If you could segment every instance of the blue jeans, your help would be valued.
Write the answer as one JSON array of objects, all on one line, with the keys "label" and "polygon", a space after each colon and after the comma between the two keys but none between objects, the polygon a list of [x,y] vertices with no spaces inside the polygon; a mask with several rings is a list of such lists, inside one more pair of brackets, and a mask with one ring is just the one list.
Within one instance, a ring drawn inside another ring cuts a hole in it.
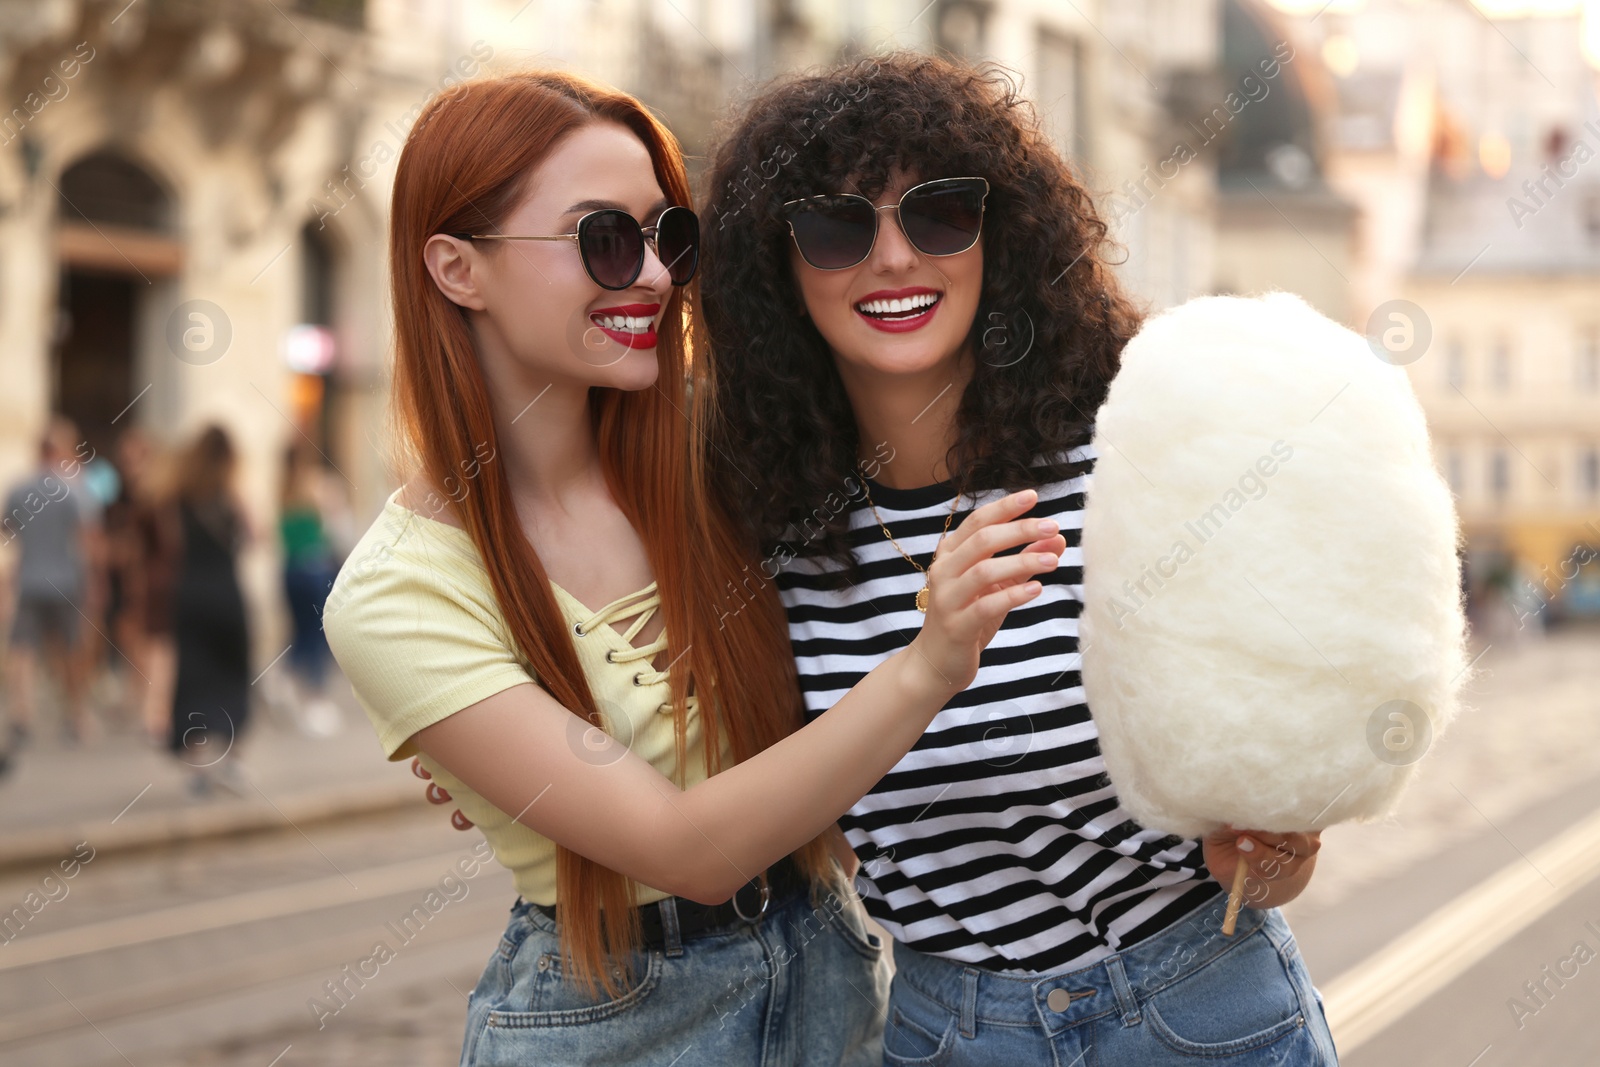
[{"label": "blue jeans", "polygon": [[329,558],[317,557],[292,561],[285,566],[284,583],[293,629],[289,656],[291,668],[300,679],[318,689],[323,686],[331,653],[322,627],[322,612],[338,569]]},{"label": "blue jeans", "polygon": [[1321,1004],[1286,921],[1277,909],[1242,909],[1232,938],[1220,933],[1226,895],[1213,899],[1161,932],[1084,968],[1032,975],[1001,975],[894,945],[896,967],[885,1034],[885,1067],[988,1065],[1012,1067],[1138,1067],[1208,1063],[1223,1067],[1335,1067],[1337,1057]]},{"label": "blue jeans", "polygon": [[748,1067],[878,1067],[889,982],[888,956],[882,939],[868,933],[859,899],[841,884],[835,892],[821,889],[772,906],[756,924],[738,922],[684,939],[669,937],[666,948],[637,952],[634,957],[635,985],[619,998],[591,998],[563,976],[559,941],[554,921],[519,898],[500,942],[470,998],[461,1067],[555,1067],[570,1064]]}]

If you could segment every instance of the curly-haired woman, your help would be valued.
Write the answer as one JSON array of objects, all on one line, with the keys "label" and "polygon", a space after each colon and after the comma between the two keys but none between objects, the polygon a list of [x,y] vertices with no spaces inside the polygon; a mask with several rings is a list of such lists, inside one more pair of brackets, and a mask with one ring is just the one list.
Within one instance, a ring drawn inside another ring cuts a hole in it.
[{"label": "curly-haired woman", "polygon": [[[917,743],[841,821],[861,861],[867,910],[894,935],[896,971],[885,1038],[885,1063],[1157,1065],[1224,1056],[1229,1064],[1334,1064],[1336,1056],[1315,989],[1277,906],[1300,892],[1314,868],[1315,836],[1247,832],[1191,841],[1140,827],[1117,803],[1079,680],[1077,628],[1083,570],[1077,535],[1094,464],[1092,421],[1140,318],[1106,266],[1107,232],[1087,192],[1041,132],[1032,111],[1003,74],[907,52],[868,58],[767,89],[723,133],[709,170],[704,308],[712,343],[718,422],[711,428],[723,494],[738,494],[785,605],[808,715],[825,715],[858,680],[917,637],[934,553],[951,522],[1007,490],[1037,488],[1035,513],[1058,520],[1069,545],[1039,598],[1008,616],[969,686],[949,700]],[[1218,932],[1225,891],[1211,873],[1232,875],[1241,849],[1255,862],[1252,901],[1232,938]]]},{"label": "curly-haired woman", "polygon": [[464,83],[434,97],[411,130],[396,169],[389,248],[397,352],[393,390],[409,475],[343,566],[323,614],[328,639],[392,761],[411,757],[481,830],[521,896],[471,998],[462,1064],[853,1064],[877,1058],[887,963],[831,859],[826,838],[835,820],[908,750],[944,701],[975,675],[980,652],[1009,609],[1039,595],[1029,575],[1055,566],[1063,543],[1048,520],[1014,520],[1036,498],[1021,492],[978,512],[953,533],[928,625],[909,649],[865,676],[835,711],[805,726],[777,596],[754,596],[736,625],[723,625],[713,593],[741,577],[753,558],[727,506],[706,492],[698,438],[682,413],[712,394],[688,383],[699,370],[685,313],[700,240],[682,159],[673,137],[632,97],[562,74],[529,72]]}]

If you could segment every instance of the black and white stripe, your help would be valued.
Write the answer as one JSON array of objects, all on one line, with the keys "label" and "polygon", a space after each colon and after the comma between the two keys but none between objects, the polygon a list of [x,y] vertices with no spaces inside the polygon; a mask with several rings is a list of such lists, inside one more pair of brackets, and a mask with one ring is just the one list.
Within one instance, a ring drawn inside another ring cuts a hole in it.
[{"label": "black and white stripe", "polygon": [[[1122,808],[1108,779],[1079,675],[1078,622],[1082,600],[1081,519],[1096,456],[1088,444],[1063,455],[1065,479],[1042,485],[1032,516],[1056,518],[1068,546],[1056,571],[1038,576],[1046,588],[1033,601],[1012,611],[983,655],[973,684],[946,704],[914,748],[840,821],[863,864],[867,910],[898,940],[916,950],[996,971],[1038,972],[1088,964],[1159,931],[1221,891],[1205,869],[1199,842],[1144,829]],[[868,506],[858,500],[850,514],[850,544],[863,569],[861,584],[836,592],[822,588],[819,561],[796,559],[777,574],[809,716],[833,706],[864,674],[912,640],[922,622],[913,600],[924,579],[888,542]],[[868,491],[897,543],[927,567],[955,495],[949,484],[898,490],[868,482]],[[952,530],[976,507],[1004,495],[994,491],[961,501]]]}]

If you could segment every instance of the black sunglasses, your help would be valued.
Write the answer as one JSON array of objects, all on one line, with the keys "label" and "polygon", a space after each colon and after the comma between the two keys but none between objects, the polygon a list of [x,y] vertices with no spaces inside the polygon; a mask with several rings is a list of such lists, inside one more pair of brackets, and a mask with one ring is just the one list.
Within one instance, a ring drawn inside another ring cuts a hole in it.
[{"label": "black sunglasses", "polygon": [[865,197],[855,194],[823,194],[785,202],[785,215],[798,250],[808,264],[822,270],[838,270],[858,265],[869,256],[877,238],[879,211],[895,209],[902,232],[914,248],[928,256],[950,256],[973,248],[980,234],[989,184],[982,176],[934,179],[907,190],[897,204],[878,207]]},{"label": "black sunglasses", "polygon": [[697,214],[689,208],[674,205],[662,212],[655,224],[642,227],[634,217],[620,209],[610,208],[593,211],[581,217],[574,233],[544,236],[453,233],[456,238],[541,241],[576,240],[585,271],[595,283],[608,290],[623,290],[633,285],[642,271],[646,241],[650,242],[667,271],[672,285],[683,286],[691,280],[697,268],[700,236]]}]

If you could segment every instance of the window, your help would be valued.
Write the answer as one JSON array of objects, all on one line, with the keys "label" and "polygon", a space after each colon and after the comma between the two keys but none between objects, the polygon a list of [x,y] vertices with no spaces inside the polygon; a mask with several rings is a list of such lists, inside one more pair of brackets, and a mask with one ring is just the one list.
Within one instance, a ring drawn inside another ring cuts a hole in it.
[{"label": "window", "polygon": [[1446,355],[1446,376],[1447,384],[1457,389],[1463,388],[1466,383],[1466,355],[1465,346],[1460,338],[1451,338],[1447,344]]},{"label": "window", "polygon": [[956,55],[971,60],[977,58],[984,53],[987,24],[991,13],[989,3],[984,0],[942,0],[934,15],[935,37],[938,46]]},{"label": "window", "polygon": [[1492,498],[1498,502],[1503,502],[1509,494],[1510,484],[1509,463],[1506,451],[1502,449],[1496,449],[1491,456],[1489,488]]},{"label": "window", "polygon": [[1088,153],[1084,138],[1083,113],[1082,62],[1079,43],[1076,39],[1047,28],[1041,28],[1038,36],[1039,78],[1038,99],[1043,111],[1045,127],[1061,154],[1068,159],[1081,159]]},{"label": "window", "polygon": [[319,18],[341,23],[356,28],[361,28],[365,23],[365,0],[296,0],[294,7],[298,12]]},{"label": "window", "polygon": [[1509,342],[1504,337],[1496,339],[1491,354],[1491,377],[1494,387],[1499,391],[1509,391],[1511,384],[1511,354]]},{"label": "window", "polygon": [[1575,352],[1575,385],[1579,390],[1589,392],[1600,391],[1600,329],[1590,327],[1579,336]]}]

